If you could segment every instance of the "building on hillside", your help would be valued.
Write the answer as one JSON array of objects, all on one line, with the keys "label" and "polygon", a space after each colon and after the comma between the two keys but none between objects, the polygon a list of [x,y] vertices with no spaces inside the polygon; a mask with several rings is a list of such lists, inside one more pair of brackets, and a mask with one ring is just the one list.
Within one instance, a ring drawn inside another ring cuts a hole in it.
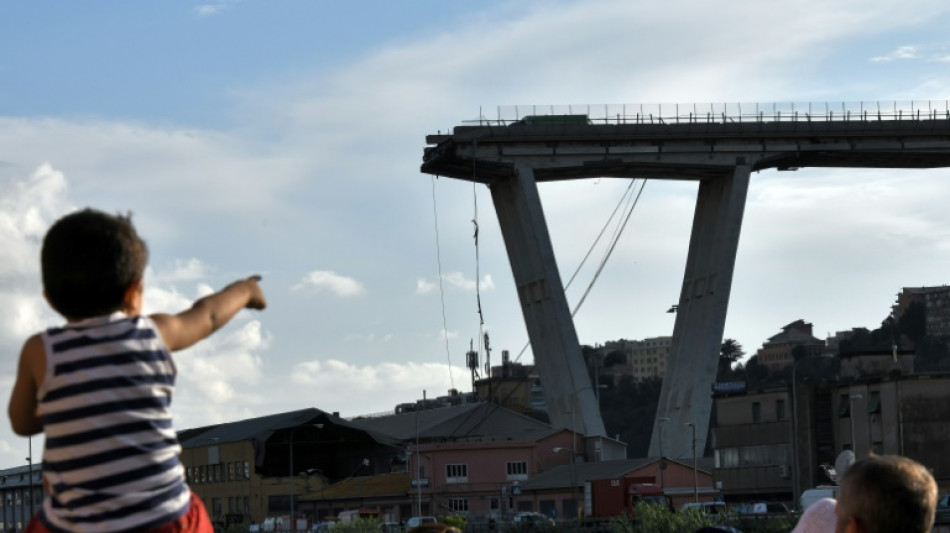
[{"label": "building on hillside", "polygon": [[802,320],[798,320],[783,327],[781,332],[771,337],[756,353],[758,363],[767,367],[772,371],[787,367],[795,361],[793,352],[797,349],[803,350],[802,356],[821,355],[825,350],[825,343],[812,335],[812,324]]},{"label": "building on hillside", "polygon": [[497,404],[516,412],[528,415],[532,415],[542,412],[546,412],[546,407],[543,401],[543,390],[540,385],[538,376],[533,365],[526,365],[508,360],[508,350],[502,352],[502,365],[490,367],[490,376],[473,381],[474,398],[481,401]]},{"label": "building on hillside", "polygon": [[717,486],[726,502],[780,501],[794,506],[802,490],[830,482],[823,467],[833,466],[841,451],[851,450],[860,458],[872,453],[906,455],[924,464],[932,471],[940,486],[950,484],[950,457],[943,452],[950,444],[950,374],[913,374],[905,371],[911,366],[912,353],[900,351],[897,355],[872,352],[867,354],[849,354],[842,362],[840,374],[830,379],[791,381],[754,390],[733,387],[714,392],[715,425],[712,434],[716,464],[713,470]]},{"label": "building on hillside", "polygon": [[892,314],[898,321],[913,303],[920,303],[924,305],[926,310],[926,335],[937,337],[950,337],[950,286],[918,287],[905,287],[897,296],[897,301],[892,308]]},{"label": "building on hillside", "polygon": [[[651,378],[662,378],[665,372],[667,360],[672,343],[672,336],[647,338],[642,340],[626,340],[608,341],[602,346],[597,347],[600,357],[594,360],[597,366],[596,372],[598,376],[607,377],[615,383],[624,376],[631,376],[638,381]],[[622,354],[624,360],[620,363],[610,364],[603,363],[614,354]]]},{"label": "building on hillside", "polygon": [[650,378],[660,378],[664,376],[668,357],[672,342],[672,336],[654,337],[628,343],[628,359],[629,373],[638,381]]}]

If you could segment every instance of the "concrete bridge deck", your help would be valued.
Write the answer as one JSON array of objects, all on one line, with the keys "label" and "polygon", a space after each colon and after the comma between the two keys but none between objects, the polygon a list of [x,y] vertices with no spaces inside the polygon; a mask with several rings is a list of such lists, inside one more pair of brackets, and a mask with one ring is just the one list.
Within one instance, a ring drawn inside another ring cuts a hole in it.
[{"label": "concrete bridge deck", "polygon": [[452,134],[427,135],[421,172],[488,184],[506,245],[525,320],[553,424],[589,435],[605,435],[563,290],[537,190],[537,182],[606,177],[695,180],[700,184],[669,358],[657,416],[668,423],[654,425],[651,456],[690,457],[692,446],[689,424],[695,425],[697,449],[705,449],[711,405],[710,384],[715,378],[750,173],[767,169],[790,170],[806,167],[925,168],[950,167],[950,101],[884,105],[865,104],[741,106],[625,106],[540,108],[532,106],[500,109],[497,118],[454,127]]}]

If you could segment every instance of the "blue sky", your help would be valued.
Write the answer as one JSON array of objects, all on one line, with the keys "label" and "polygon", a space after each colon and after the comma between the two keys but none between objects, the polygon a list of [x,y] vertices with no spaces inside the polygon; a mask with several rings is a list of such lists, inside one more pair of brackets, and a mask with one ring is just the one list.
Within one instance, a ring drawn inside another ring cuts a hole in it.
[{"label": "blue sky", "polygon": [[[80,206],[131,212],[152,251],[145,302],[149,311],[174,311],[239,276],[261,272],[271,305],[265,313],[244,313],[208,342],[176,356],[181,375],[174,407],[179,429],[311,406],[351,416],[384,410],[405,401],[471,387],[463,356],[479,330],[474,289],[477,269],[481,278],[481,301],[497,364],[504,348],[518,354],[527,339],[488,190],[418,172],[426,137],[506,105],[950,100],[950,8],[943,0],[759,2],[645,1],[325,2],[244,0],[227,2],[7,2],[0,6],[0,300],[0,393],[9,391],[19,348],[28,334],[60,321],[43,303],[36,260],[39,241],[51,221]],[[751,352],[782,326],[800,318],[814,323],[816,335],[880,323],[901,287],[946,284],[950,251],[947,171],[808,170],[791,173],[762,172],[752,178],[726,331]],[[696,184],[650,182],[616,252],[576,318],[578,337],[586,344],[669,335],[674,321],[665,311],[679,294]],[[568,279],[627,187],[624,180],[601,179],[546,185],[540,189],[561,272]],[[26,444],[1,424],[0,466],[18,465]],[[593,275],[588,267],[567,293],[575,303]],[[475,218],[481,227],[478,265],[471,236]]]}]

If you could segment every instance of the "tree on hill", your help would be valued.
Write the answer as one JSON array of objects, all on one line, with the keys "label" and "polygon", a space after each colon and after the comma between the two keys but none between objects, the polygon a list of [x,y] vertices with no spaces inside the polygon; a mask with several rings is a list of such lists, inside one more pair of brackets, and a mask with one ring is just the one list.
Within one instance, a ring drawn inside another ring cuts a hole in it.
[{"label": "tree on hill", "polygon": [[644,457],[648,454],[653,425],[655,420],[662,382],[661,378],[648,378],[637,382],[632,376],[627,375],[620,378],[617,385],[600,391],[601,412],[607,434],[612,437],[619,435],[619,440],[627,444],[628,457]]},{"label": "tree on hill", "polygon": [[736,376],[733,370],[734,365],[745,355],[743,348],[736,340],[729,338],[723,340],[720,349],[720,356],[718,361],[717,378],[718,381],[734,380]]}]

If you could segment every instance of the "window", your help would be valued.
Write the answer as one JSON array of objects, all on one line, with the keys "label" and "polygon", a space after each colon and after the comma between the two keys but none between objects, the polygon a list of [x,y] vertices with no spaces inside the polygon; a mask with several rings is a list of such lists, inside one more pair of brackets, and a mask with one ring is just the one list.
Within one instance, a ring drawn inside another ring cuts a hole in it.
[{"label": "window", "polygon": [[868,405],[867,410],[869,414],[873,414],[882,412],[881,411],[880,391],[871,391]]},{"label": "window", "polygon": [[506,465],[507,480],[527,480],[528,476],[527,465],[526,461],[509,461]]},{"label": "window", "polygon": [[761,402],[752,402],[752,422],[761,422]]},{"label": "window", "polygon": [[446,464],[446,483],[463,483],[468,481],[467,472],[467,464]]},{"label": "window", "polygon": [[249,463],[248,461],[244,461],[243,466],[244,466],[243,471],[244,469],[244,479],[250,479],[250,470]]},{"label": "window", "polygon": [[228,481],[234,481],[235,479],[235,464],[233,463],[228,463]]},{"label": "window", "polygon": [[850,402],[849,395],[846,393],[840,395],[839,400],[839,405],[837,411],[838,417],[846,417],[850,415]]},{"label": "window", "polygon": [[469,502],[467,498],[450,498],[448,502],[449,509],[454,512],[467,512],[469,509]]},{"label": "window", "polygon": [[785,405],[785,399],[778,399],[775,404],[776,414],[776,420],[785,420],[786,416]]}]

